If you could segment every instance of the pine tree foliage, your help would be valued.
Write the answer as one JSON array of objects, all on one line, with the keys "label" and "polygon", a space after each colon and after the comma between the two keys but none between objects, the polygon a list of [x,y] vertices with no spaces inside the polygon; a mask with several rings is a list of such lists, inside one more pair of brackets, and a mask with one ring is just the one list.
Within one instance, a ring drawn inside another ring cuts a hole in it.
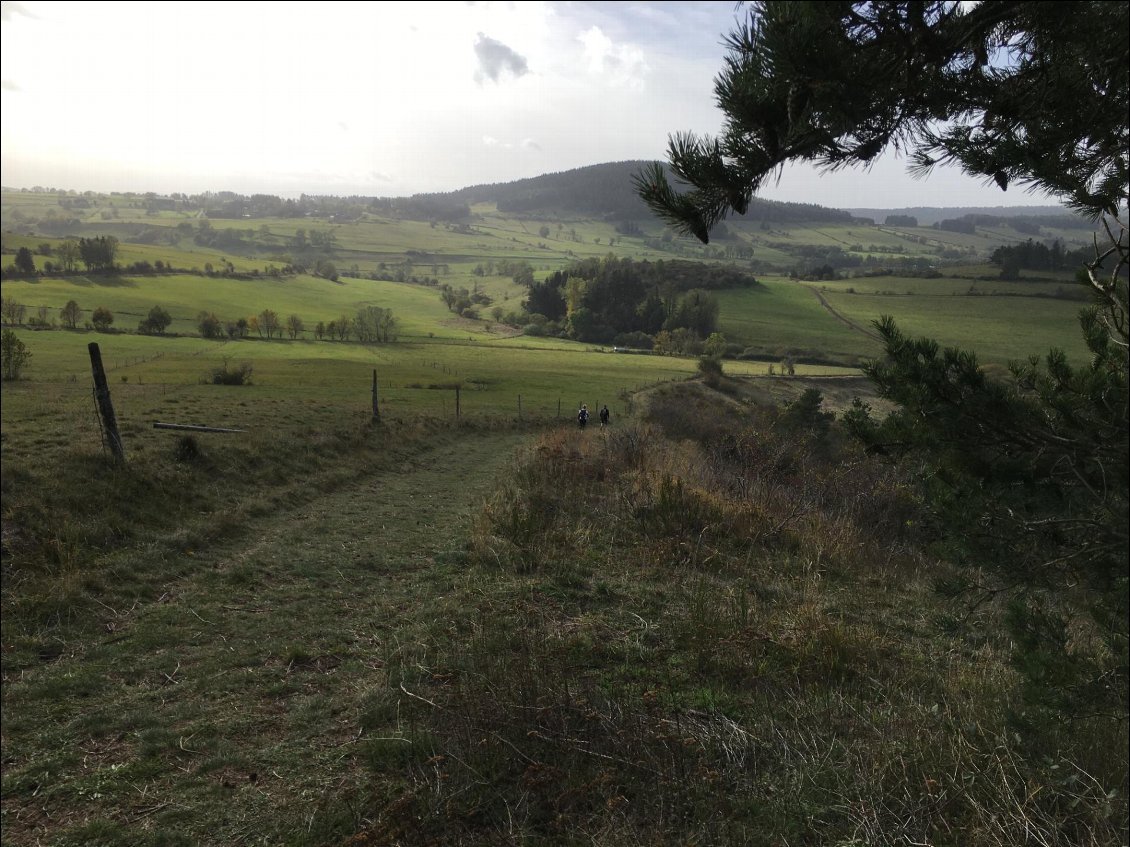
[{"label": "pine tree foliage", "polygon": [[972,4],[949,2],[757,2],[727,43],[728,53],[714,90],[727,119],[719,138],[673,135],[668,150],[671,169],[686,190],[673,187],[658,164],[636,176],[637,191],[657,215],[706,242],[711,228],[730,213],[742,214],[756,191],[787,162],[809,162],[826,169],[868,164],[886,148],[908,155],[921,174],[944,162],[1007,188],[1018,184],[1059,199],[1104,225],[1108,239],[1079,273],[1096,300],[1079,318],[1089,360],[1071,363],[1059,349],[1012,365],[1011,380],[990,380],[972,353],[905,336],[889,317],[876,322],[886,354],[864,370],[896,411],[877,421],[861,402],[844,419],[865,442],[916,470],[934,517],[933,537],[951,558],[966,565],[964,584],[949,587],[1008,600],[1006,617],[1026,697],[1018,712],[1024,719],[1098,717],[1126,722],[1128,693],[1128,600],[1130,444],[1128,369],[1127,269],[1130,262],[1125,223],[1130,143],[1130,4],[1124,2],[1048,3],[1001,0]]},{"label": "pine tree foliage", "polygon": [[908,155],[921,174],[944,162],[1005,188],[1020,184],[1057,198],[1093,217],[1115,213],[1126,196],[1130,142],[1130,54],[1125,33],[1130,30],[1130,8],[1126,2],[880,2],[786,2],[750,3],[747,20],[728,36],[725,66],[715,82],[716,99],[726,118],[719,138],[683,133],[670,136],[667,152],[672,172],[689,189],[681,192],[671,185],[659,163],[636,175],[637,190],[653,212],[682,231],[708,242],[709,230],[731,212],[743,214],[756,191],[787,162],[809,162],[828,170],[868,164],[889,147]]},{"label": "pine tree foliage", "polygon": [[1008,598],[1007,623],[1024,689],[1024,720],[1101,717],[1126,722],[1130,692],[1130,385],[1128,378],[1127,276],[1130,253],[1124,228],[1079,276],[1093,289],[1098,304],[1081,312],[1080,324],[1089,355],[1086,362],[1071,364],[1061,349],[1011,365],[1011,381],[989,380],[972,352],[942,348],[932,339],[909,339],[888,316],[874,323],[884,342],[885,356],[864,368],[882,397],[896,404],[896,410],[879,422],[859,405],[844,420],[871,447],[916,467],[937,519],[935,531],[949,557],[967,565],[965,581],[947,587],[981,597],[1000,595]]}]

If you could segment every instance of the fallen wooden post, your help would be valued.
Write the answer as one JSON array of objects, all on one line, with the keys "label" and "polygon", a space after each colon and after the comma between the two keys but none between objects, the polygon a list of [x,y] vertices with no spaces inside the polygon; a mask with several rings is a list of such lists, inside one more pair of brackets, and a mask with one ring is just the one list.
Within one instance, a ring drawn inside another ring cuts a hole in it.
[{"label": "fallen wooden post", "polygon": [[202,432],[227,433],[245,433],[247,430],[229,428],[225,428],[193,425],[186,425],[170,423],[156,422],[152,426],[157,429],[165,429]]}]

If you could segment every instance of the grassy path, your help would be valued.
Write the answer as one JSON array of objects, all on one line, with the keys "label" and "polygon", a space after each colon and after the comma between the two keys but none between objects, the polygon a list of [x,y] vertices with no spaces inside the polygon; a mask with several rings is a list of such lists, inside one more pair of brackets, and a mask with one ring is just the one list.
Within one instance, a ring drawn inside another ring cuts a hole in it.
[{"label": "grassy path", "polygon": [[834,308],[817,288],[813,287],[809,287],[823,308],[827,310],[831,315],[851,329],[877,341],[882,341],[881,336],[872,330],[866,329],[845,316]]},{"label": "grassy path", "polygon": [[357,754],[366,693],[387,685],[386,661],[434,623],[418,619],[458,573],[470,519],[526,435],[470,430],[416,455],[396,469],[262,520],[244,535],[244,543],[185,553],[199,563],[190,576],[169,585],[160,602],[118,614],[103,642],[28,672],[5,685],[4,844],[253,844],[316,843],[342,811],[342,786],[361,784]]}]

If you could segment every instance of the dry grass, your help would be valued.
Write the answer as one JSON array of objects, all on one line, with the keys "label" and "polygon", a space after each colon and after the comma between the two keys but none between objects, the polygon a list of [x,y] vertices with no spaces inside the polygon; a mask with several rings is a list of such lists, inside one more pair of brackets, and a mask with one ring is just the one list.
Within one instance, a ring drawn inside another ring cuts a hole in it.
[{"label": "dry grass", "polygon": [[[1126,722],[1098,720],[1024,736],[1009,719],[1019,688],[991,606],[971,612],[933,591],[947,567],[930,555],[928,526],[908,485],[836,435],[811,432],[769,407],[690,383],[637,398],[635,418],[604,429],[553,428],[534,439],[473,515],[466,543],[446,514],[494,446],[470,447],[488,433],[423,428],[389,439],[357,431],[324,438],[316,471],[301,486],[284,484],[304,458],[280,455],[281,471],[236,452],[178,476],[175,542],[156,543],[165,526],[156,515],[127,543],[130,559],[88,558],[89,527],[28,523],[19,550],[36,551],[36,570],[8,558],[5,588],[5,842],[34,843],[31,833],[52,833],[55,844],[536,845],[954,845],[1122,845],[1128,835]],[[107,475],[104,511],[144,496],[148,488]],[[160,578],[128,575],[148,553]],[[40,809],[71,809],[67,821],[34,820]],[[421,450],[436,440],[446,445],[441,468]],[[233,484],[226,494],[204,484],[218,474]],[[186,519],[204,506],[207,520]]]}]

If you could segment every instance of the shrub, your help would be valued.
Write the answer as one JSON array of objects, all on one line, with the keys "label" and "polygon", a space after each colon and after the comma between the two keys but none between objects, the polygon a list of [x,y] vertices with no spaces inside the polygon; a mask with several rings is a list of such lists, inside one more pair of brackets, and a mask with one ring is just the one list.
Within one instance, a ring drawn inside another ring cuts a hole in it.
[{"label": "shrub", "polygon": [[98,331],[103,332],[107,331],[114,321],[114,317],[111,311],[103,306],[99,306],[93,311],[91,321],[94,326]]},{"label": "shrub", "polygon": [[212,384],[219,385],[247,385],[251,384],[252,367],[250,363],[243,363],[231,369],[226,358],[222,365],[212,370],[208,381]]},{"label": "shrub", "polygon": [[172,320],[171,315],[159,305],[151,308],[146,318],[139,323],[138,332],[145,334],[155,334],[162,335]]},{"label": "shrub", "polygon": [[614,338],[614,342],[617,346],[637,349],[650,350],[654,348],[654,340],[651,335],[644,332],[636,332],[620,333]]},{"label": "shrub", "polygon": [[718,388],[721,384],[723,377],[723,372],[721,360],[713,357],[704,357],[699,360],[698,369],[705,383],[712,388]]},{"label": "shrub", "polygon": [[174,448],[174,459],[179,462],[193,462],[200,458],[200,449],[197,440],[191,435],[179,437]]},{"label": "shrub", "polygon": [[810,387],[788,406],[779,421],[788,430],[804,430],[818,440],[825,438],[835,417],[834,413],[822,411],[823,398],[820,391]]},{"label": "shrub", "polygon": [[22,341],[10,330],[5,330],[0,341],[0,362],[5,380],[16,380],[20,378],[23,369],[29,362],[31,355]]}]

